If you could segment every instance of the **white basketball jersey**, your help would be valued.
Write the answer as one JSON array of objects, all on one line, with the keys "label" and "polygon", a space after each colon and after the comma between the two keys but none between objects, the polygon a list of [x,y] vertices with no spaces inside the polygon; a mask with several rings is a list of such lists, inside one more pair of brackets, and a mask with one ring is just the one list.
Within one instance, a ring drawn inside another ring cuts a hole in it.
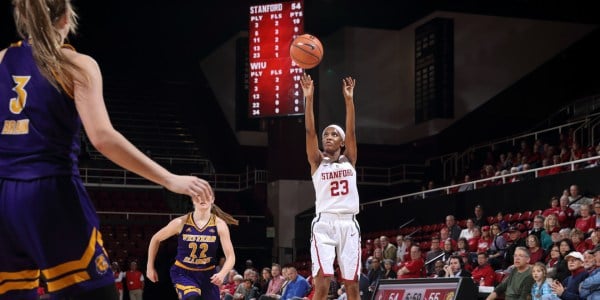
[{"label": "white basketball jersey", "polygon": [[332,162],[330,158],[325,157],[312,177],[314,187],[316,194],[316,213],[355,214],[359,214],[359,198],[357,189],[355,169],[346,157],[342,155],[338,160]]}]

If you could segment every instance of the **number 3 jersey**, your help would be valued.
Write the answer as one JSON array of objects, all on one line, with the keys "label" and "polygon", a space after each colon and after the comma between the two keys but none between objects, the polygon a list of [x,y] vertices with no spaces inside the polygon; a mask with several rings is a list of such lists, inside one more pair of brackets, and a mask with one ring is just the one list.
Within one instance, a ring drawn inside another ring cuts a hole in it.
[{"label": "number 3 jersey", "polygon": [[208,222],[202,228],[198,228],[195,223],[193,217],[193,213],[189,213],[185,223],[178,237],[178,243],[176,260],[175,265],[189,270],[207,270],[213,268],[216,264],[217,247],[219,242],[215,215],[213,213]]},{"label": "number 3 jersey", "polygon": [[323,158],[318,168],[312,176],[312,179],[316,194],[316,213],[353,214],[358,214],[359,210],[359,199],[356,181],[356,172],[353,166],[345,156],[341,155],[337,161],[333,161],[327,157]]},{"label": "number 3 jersey", "polygon": [[6,51],[0,67],[0,178],[26,180],[59,175],[78,175],[77,161],[79,152],[80,128],[80,120],[73,100],[62,91],[54,87],[50,83],[40,72],[33,57],[31,45],[24,41],[13,44]]}]

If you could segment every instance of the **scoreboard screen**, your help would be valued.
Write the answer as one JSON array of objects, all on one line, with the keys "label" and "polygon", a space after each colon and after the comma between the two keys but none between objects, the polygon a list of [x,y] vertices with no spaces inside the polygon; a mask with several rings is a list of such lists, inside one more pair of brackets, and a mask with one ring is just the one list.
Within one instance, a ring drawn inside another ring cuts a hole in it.
[{"label": "scoreboard screen", "polygon": [[471,278],[458,278],[426,278],[412,279],[390,280],[380,280],[372,300],[450,300],[477,299],[477,290]]},{"label": "scoreboard screen", "polygon": [[304,102],[301,87],[299,83],[303,70],[292,62],[289,52],[289,48],[293,39],[304,32],[303,10],[304,4],[302,0],[293,1],[258,5],[250,6],[249,11],[249,86],[249,117],[254,118],[299,115],[304,113]]}]

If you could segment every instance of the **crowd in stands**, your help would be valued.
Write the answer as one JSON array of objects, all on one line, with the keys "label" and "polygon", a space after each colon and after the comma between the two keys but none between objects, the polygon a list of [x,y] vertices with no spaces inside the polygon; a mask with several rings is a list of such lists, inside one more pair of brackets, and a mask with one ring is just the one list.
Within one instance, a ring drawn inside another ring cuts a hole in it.
[{"label": "crowd in stands", "polygon": [[[478,155],[474,152],[470,152],[468,162],[460,176],[451,180],[448,185],[456,186],[447,191],[450,193],[461,192],[479,188],[532,179],[535,174],[529,173],[510,176],[509,174],[545,167],[538,171],[538,177],[552,175],[571,170],[569,166],[560,166],[550,167],[558,164],[594,157],[600,155],[600,144],[584,147],[575,139],[573,128],[566,133],[560,133],[557,144],[545,142],[541,139],[537,139],[531,143],[525,139],[521,141],[517,147],[503,147],[494,143],[487,149],[483,155]],[[575,169],[591,168],[598,165],[598,160],[588,160],[588,161],[576,164]],[[435,188],[434,180],[428,180],[426,185],[422,186],[423,191]],[[486,179],[490,180],[473,183],[473,181]]]},{"label": "crowd in stands", "polygon": [[[600,197],[586,197],[581,194],[577,185],[573,185],[559,197],[552,197],[548,207],[533,212],[513,213],[487,215],[481,205],[474,206],[472,218],[457,221],[453,215],[447,215],[443,223],[414,227],[414,233],[398,230],[396,235],[380,235],[365,240],[362,252],[361,296],[365,299],[371,299],[379,281],[388,279],[462,277],[470,279],[478,286],[494,287],[487,299],[494,299],[499,296],[508,299],[519,299],[524,295],[536,299],[599,299],[600,295]],[[257,269],[249,259],[243,268],[231,271],[226,281],[220,288],[222,300],[289,300],[311,300],[313,293],[310,262],[300,261],[282,266],[276,263]],[[327,299],[346,299],[343,283],[334,276]],[[435,228],[426,235],[421,228]]]},{"label": "crowd in stands", "polygon": [[[584,297],[600,297],[600,197],[589,198],[582,195],[577,186],[573,185],[561,195],[551,199],[549,207],[535,212],[501,213],[485,216],[482,206],[475,206],[472,218],[458,221],[451,215],[447,216],[444,223],[421,226],[420,233],[429,233],[420,236],[412,232],[400,232],[394,235],[382,235],[365,241],[362,256],[361,297],[369,300],[379,280],[413,278],[464,277],[471,278],[477,286],[495,286],[491,299],[498,295],[510,297],[524,293],[531,294],[533,299],[546,293],[557,297],[547,299],[587,299]],[[535,168],[548,166],[600,155],[600,145],[581,148],[570,133],[562,135],[556,147],[537,139],[532,145],[522,140],[517,150],[501,151],[492,146],[486,154],[481,168],[467,168],[462,184],[448,192],[461,192],[511,182],[527,180],[527,176],[513,176],[504,181],[493,177]],[[241,273],[233,269],[221,288],[221,300],[312,299],[313,288],[308,261],[282,266],[276,263],[258,270],[249,262]],[[111,256],[124,263],[132,256],[144,258],[146,247],[141,238],[144,234],[133,230],[129,239],[134,247],[129,247],[127,251],[114,251],[124,248],[114,245],[113,236],[108,233],[105,237]],[[343,283],[333,278],[328,299],[346,299]],[[538,171],[538,177],[567,171],[562,166]],[[130,290],[124,277],[117,283],[121,292]],[[591,161],[577,165],[577,168],[595,167],[598,161]],[[115,229],[102,231],[118,235],[122,232]],[[433,181],[429,181],[426,189],[435,189]],[[140,284],[143,290],[144,276],[140,273]],[[472,180],[491,178],[476,184]],[[129,206],[139,203],[131,200]],[[127,201],[112,201],[119,204]]]},{"label": "crowd in stands", "polygon": [[[298,262],[292,264],[282,265],[274,263],[259,270],[254,267],[251,260],[247,260],[243,273],[241,274],[235,269],[230,271],[228,279],[221,287],[221,299],[228,300],[313,300],[314,288],[311,273],[305,264]],[[326,298],[333,299],[346,300],[347,296],[345,290],[344,284],[337,276],[333,276],[330,285],[329,292]],[[371,299],[372,287],[368,287],[368,280],[366,274],[361,274],[360,283],[360,294],[362,300],[366,300]],[[388,269],[389,278],[395,278],[395,273]],[[336,275],[340,272],[336,267]]]},{"label": "crowd in stands", "polygon": [[[600,299],[600,285],[600,197],[586,197],[581,194],[577,185],[573,185],[559,197],[553,197],[548,208],[530,212],[485,216],[481,205],[475,206],[472,218],[458,221],[451,215],[446,216],[445,223],[422,226],[407,234],[401,230],[394,237],[395,243],[389,241],[392,236],[385,235],[366,240],[362,252],[364,271],[372,288],[381,280],[388,278],[469,277],[479,286],[496,286],[488,299],[503,295],[509,299],[521,299],[515,295],[531,295],[531,299],[540,299],[542,295],[548,294],[547,299]],[[437,228],[431,234],[425,235],[421,233],[423,228]]]},{"label": "crowd in stands", "polygon": [[[570,293],[600,293],[600,197],[585,197],[577,185],[572,185],[559,196],[550,198],[548,207],[533,211],[487,215],[481,205],[474,206],[472,218],[457,220],[450,214],[442,223],[411,227],[382,233],[363,234],[361,293],[365,299],[370,299],[379,280],[409,278],[470,277],[477,286],[494,286],[497,293],[506,295],[515,292],[515,287],[507,284],[516,280],[528,283],[520,290],[529,289],[529,293],[541,289],[534,272],[536,266],[544,265],[543,277],[561,282],[547,285],[547,289],[559,299],[573,299],[562,295]],[[221,288],[222,299],[230,300],[271,299],[290,299],[295,297],[309,300],[312,296],[310,261],[304,260],[282,267],[277,264],[270,265],[258,270],[248,263],[245,268],[238,271],[233,270],[225,284]],[[574,273],[578,274],[583,287],[588,276],[597,284],[584,291],[568,286]],[[328,299],[345,299],[343,283],[333,279]],[[136,257],[142,258],[145,248],[141,247]],[[287,282],[294,282],[293,288],[285,288]],[[122,288],[128,293],[129,286],[121,284]],[[127,256],[118,261],[127,263]],[[523,277],[519,270],[527,273]]]}]

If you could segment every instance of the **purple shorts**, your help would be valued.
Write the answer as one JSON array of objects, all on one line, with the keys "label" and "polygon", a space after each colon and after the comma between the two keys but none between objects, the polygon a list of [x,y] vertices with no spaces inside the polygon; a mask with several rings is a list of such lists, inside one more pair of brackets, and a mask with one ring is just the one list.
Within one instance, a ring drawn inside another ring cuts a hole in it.
[{"label": "purple shorts", "polygon": [[25,181],[0,179],[0,299],[38,299],[36,292],[41,277],[46,282],[48,292],[58,295],[71,295],[114,283],[107,254],[102,245],[102,238],[99,230],[99,221],[94,208],[80,178],[72,176],[58,176]]},{"label": "purple shorts", "polygon": [[210,278],[215,272],[214,268],[206,271],[192,271],[173,265],[170,270],[170,274],[172,282],[178,294],[180,299],[184,300],[193,295],[201,296],[205,300],[220,300],[220,294],[219,287],[211,283]]}]

